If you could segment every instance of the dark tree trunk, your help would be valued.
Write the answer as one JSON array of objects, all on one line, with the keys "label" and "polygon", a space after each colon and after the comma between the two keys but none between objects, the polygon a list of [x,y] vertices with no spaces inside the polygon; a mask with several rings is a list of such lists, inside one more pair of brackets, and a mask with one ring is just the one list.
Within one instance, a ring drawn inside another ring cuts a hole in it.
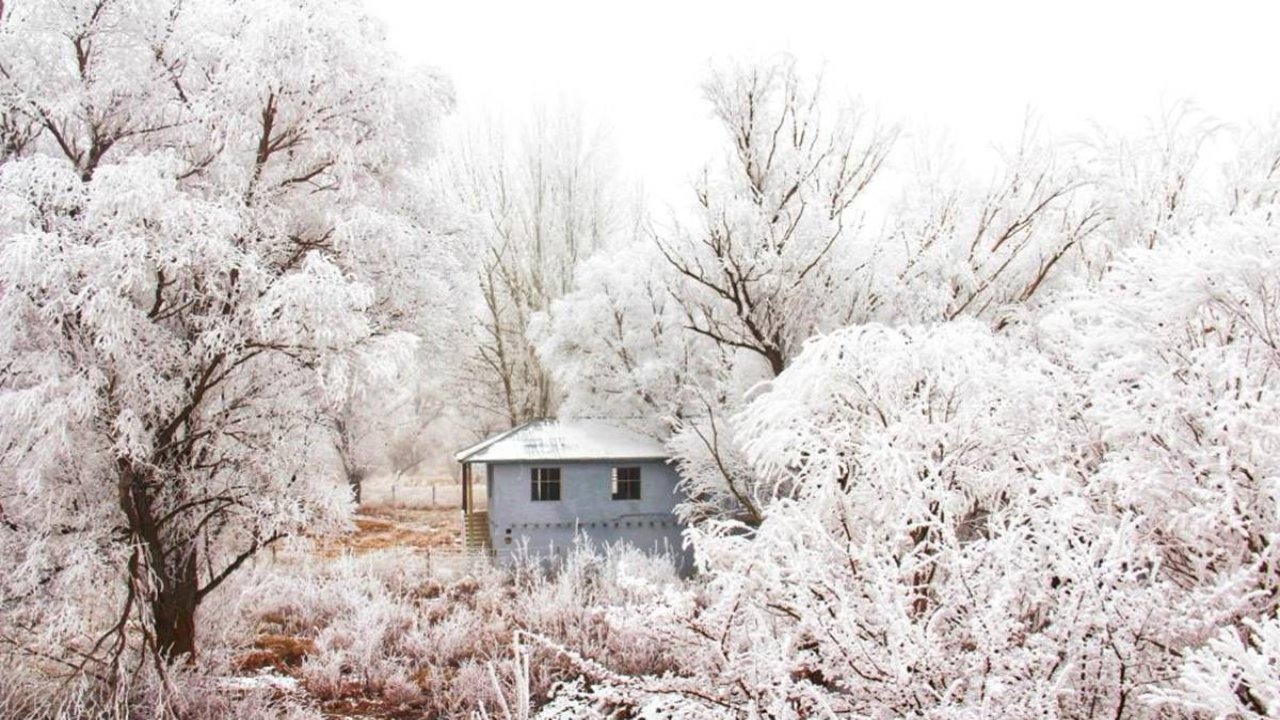
[{"label": "dark tree trunk", "polygon": [[768,347],[762,351],[769,364],[774,377],[780,376],[786,368],[786,360],[781,351],[774,347]]},{"label": "dark tree trunk", "polygon": [[200,593],[196,546],[190,542],[180,542],[171,537],[166,537],[158,521],[152,493],[155,485],[144,471],[140,471],[129,461],[121,459],[118,463],[120,504],[128,521],[131,541],[136,544],[134,559],[129,563],[130,581],[135,587],[150,588],[153,594],[147,604],[155,634],[156,650],[167,662],[174,662],[183,657],[192,658],[195,652],[195,619]]},{"label": "dark tree trunk", "polygon": [[352,492],[355,503],[358,507],[362,500],[362,483],[366,473],[361,469],[354,469],[347,472],[347,479]]},{"label": "dark tree trunk", "polygon": [[168,563],[158,581],[156,596],[150,603],[155,628],[157,649],[162,656],[171,662],[183,657],[193,658],[196,650],[195,639],[195,619],[199,598],[199,590],[196,555],[193,547],[186,554],[185,558],[173,563]]}]

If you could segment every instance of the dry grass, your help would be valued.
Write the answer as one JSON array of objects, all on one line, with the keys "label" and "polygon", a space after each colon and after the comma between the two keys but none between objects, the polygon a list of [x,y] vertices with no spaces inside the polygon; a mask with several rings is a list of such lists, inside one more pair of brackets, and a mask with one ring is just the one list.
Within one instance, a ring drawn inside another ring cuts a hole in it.
[{"label": "dry grass", "polygon": [[325,540],[317,544],[316,553],[323,557],[332,558],[347,553],[362,554],[375,551],[403,548],[423,550],[458,549],[462,547],[462,528],[460,512],[455,508],[431,509],[365,505],[355,518],[356,532]]},{"label": "dry grass", "polygon": [[537,565],[506,572],[488,567],[455,578],[438,575],[428,553],[415,550],[456,543],[460,529],[457,509],[366,508],[358,520],[358,531],[323,548],[324,557],[275,566],[248,580],[234,620],[237,636],[254,639],[231,650],[232,674],[245,679],[255,696],[281,709],[292,708],[308,719],[397,720],[466,717],[528,694],[533,708],[547,703],[560,681],[582,677],[582,667],[570,656],[539,643],[523,645],[530,658],[528,678],[519,680],[512,648],[519,630],[570,648],[595,663],[605,662],[622,674],[660,674],[677,670],[667,638],[651,635],[645,623],[612,625],[604,608],[620,608],[658,597],[679,582],[672,568],[629,549],[610,556],[584,547],[570,556],[558,573],[545,573]]},{"label": "dry grass", "polygon": [[236,665],[237,670],[244,673],[251,673],[269,669],[283,672],[287,669],[300,667],[307,656],[312,654],[317,650],[313,640],[309,638],[289,635],[274,635],[268,634],[259,636],[254,643],[254,650],[237,660]]}]

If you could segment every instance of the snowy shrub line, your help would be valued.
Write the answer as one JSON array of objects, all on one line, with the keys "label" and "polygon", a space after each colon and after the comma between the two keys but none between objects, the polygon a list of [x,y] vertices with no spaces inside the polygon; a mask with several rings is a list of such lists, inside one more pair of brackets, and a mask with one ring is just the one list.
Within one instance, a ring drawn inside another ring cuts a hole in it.
[{"label": "snowy shrub line", "polygon": [[791,58],[715,72],[704,88],[731,150],[702,177],[692,219],[583,264],[575,288],[532,326],[539,351],[566,390],[565,411],[641,419],[667,438],[693,500],[682,508],[703,575],[696,589],[611,613],[610,622],[660,634],[679,664],[669,672],[636,676],[582,663],[583,681],[557,696],[558,712],[649,717],[1263,717],[1277,714],[1272,628],[1280,599],[1280,322],[1280,124],[1230,130],[1182,105],[1135,137],[1098,136],[1073,144],[1045,141],[1032,122],[987,182],[946,171],[932,154],[878,227],[863,226],[863,183],[850,191],[843,162],[875,170],[892,135],[858,136],[868,117],[855,108],[833,122]]},{"label": "snowy shrub line", "polygon": [[[632,628],[607,620],[616,609],[648,604],[683,585],[669,559],[649,557],[631,548],[594,549],[583,545],[568,555],[555,572],[530,563],[507,570],[489,569],[448,581],[430,575],[413,553],[392,551],[265,569],[246,582],[233,615],[216,621],[229,626],[219,634],[246,638],[286,636],[309,640],[311,649],[297,666],[276,670],[297,678],[309,701],[321,704],[353,699],[393,707],[406,707],[433,717],[456,717],[483,711],[499,716],[545,703],[557,685],[579,676],[573,661],[556,647],[572,647],[577,655],[637,673],[661,673],[675,665],[667,649],[642,627]],[[252,648],[242,646],[223,651],[229,669]]]},{"label": "snowy shrub line", "polygon": [[579,663],[589,683],[567,688],[556,704],[560,712],[623,712],[645,717],[1126,717],[1270,717],[1280,710],[1280,642],[1275,618],[1280,599],[1280,330],[1280,232],[1264,212],[1203,222],[1155,247],[1123,251],[1098,283],[1080,283],[1027,321],[995,332],[989,323],[970,320],[905,325],[861,324],[813,338],[792,364],[731,419],[734,446],[751,478],[761,520],[709,519],[691,532],[704,575],[698,593],[620,609],[609,617],[621,627],[652,627],[678,658],[674,672],[635,676]]},{"label": "snowy shrub line", "polygon": [[613,622],[611,616],[687,591],[670,558],[652,557],[626,547],[595,548],[579,546],[554,570],[532,562],[505,569],[481,566],[459,578],[434,575],[418,554],[395,550],[329,559],[305,556],[277,563],[262,563],[229,585],[223,601],[205,610],[203,650],[193,665],[170,669],[164,676],[143,674],[137,684],[114,696],[89,678],[81,692],[68,692],[59,676],[20,664],[0,669],[0,710],[6,716],[61,718],[119,717],[246,718],[313,718],[332,711],[378,716],[410,713],[426,717],[529,717],[558,693],[561,686],[579,687],[583,664],[639,674],[666,672],[677,666],[662,633],[652,633],[645,625]]}]

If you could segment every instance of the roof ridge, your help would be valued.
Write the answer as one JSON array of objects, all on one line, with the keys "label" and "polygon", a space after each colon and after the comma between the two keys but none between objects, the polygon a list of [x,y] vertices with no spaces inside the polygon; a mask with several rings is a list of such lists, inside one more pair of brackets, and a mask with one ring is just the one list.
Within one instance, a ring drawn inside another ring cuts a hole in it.
[{"label": "roof ridge", "polygon": [[579,418],[566,419],[552,418],[537,418],[498,434],[455,454],[455,460],[462,463],[548,459],[616,459],[667,458],[671,455],[660,439],[611,419]]}]

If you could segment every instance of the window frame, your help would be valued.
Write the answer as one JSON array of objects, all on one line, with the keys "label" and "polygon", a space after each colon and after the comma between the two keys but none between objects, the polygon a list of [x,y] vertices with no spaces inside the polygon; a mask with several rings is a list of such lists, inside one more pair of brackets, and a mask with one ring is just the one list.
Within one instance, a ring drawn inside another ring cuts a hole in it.
[{"label": "window frame", "polygon": [[[641,500],[643,495],[642,486],[643,473],[641,466],[612,466],[610,475],[611,485],[611,499],[615,501],[636,501]],[[634,478],[624,478],[620,477],[623,471],[634,471]],[[629,491],[633,488],[634,492]]]},{"label": "window frame", "polygon": [[531,468],[531,502],[560,502],[563,496],[562,485],[562,472],[560,466],[536,466]]}]

